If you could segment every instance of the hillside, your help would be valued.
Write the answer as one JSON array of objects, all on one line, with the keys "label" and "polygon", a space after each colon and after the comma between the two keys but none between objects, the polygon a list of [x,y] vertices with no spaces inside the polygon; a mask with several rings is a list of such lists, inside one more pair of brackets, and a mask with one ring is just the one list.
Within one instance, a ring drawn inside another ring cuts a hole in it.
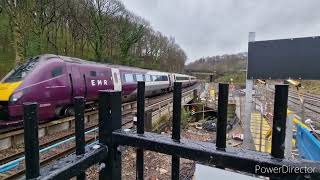
[{"label": "hillside", "polygon": [[199,59],[193,62],[186,65],[186,70],[190,71],[209,72],[215,72],[216,76],[215,78],[220,82],[226,82],[232,78],[233,79],[235,83],[244,83],[245,79],[245,71],[247,63],[247,54],[245,51],[244,53],[232,54],[227,54],[225,55],[208,57]]},{"label": "hillside", "polygon": [[219,74],[221,74],[229,72],[237,72],[237,71],[246,69],[247,59],[247,53],[239,53],[237,54],[228,54],[219,56],[215,56],[203,58],[196,60],[193,62],[186,65],[186,70],[200,71],[207,72],[212,72],[216,71]]}]

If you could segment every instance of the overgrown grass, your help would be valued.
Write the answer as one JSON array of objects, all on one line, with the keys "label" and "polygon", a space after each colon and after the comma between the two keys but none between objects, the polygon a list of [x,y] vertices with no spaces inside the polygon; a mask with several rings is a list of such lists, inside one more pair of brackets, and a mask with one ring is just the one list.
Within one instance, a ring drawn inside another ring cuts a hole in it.
[{"label": "overgrown grass", "polygon": [[170,123],[170,118],[166,115],[164,115],[160,117],[159,120],[155,122],[152,126],[153,126],[152,128],[153,132],[157,132],[159,133],[164,130],[160,129],[162,128],[164,124],[165,124],[169,125]]},{"label": "overgrown grass", "polygon": [[186,111],[183,107],[181,110],[181,127],[182,129],[186,129],[187,128],[189,123],[191,120],[191,114],[187,109]]}]

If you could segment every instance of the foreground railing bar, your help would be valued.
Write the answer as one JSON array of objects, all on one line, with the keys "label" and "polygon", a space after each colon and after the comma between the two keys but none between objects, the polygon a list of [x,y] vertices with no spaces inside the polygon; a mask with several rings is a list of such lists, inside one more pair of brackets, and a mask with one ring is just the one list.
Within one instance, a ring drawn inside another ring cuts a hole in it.
[{"label": "foreground railing bar", "polygon": [[228,102],[228,96],[229,85],[227,84],[219,84],[218,104],[218,116],[216,132],[216,146],[218,150],[220,150],[224,151],[226,147],[226,136],[227,120]]},{"label": "foreground railing bar", "polygon": [[107,145],[109,148],[108,155],[106,159],[104,159],[101,165],[101,171],[100,169],[99,179],[114,180],[121,180],[121,153],[118,149],[118,145],[113,142],[112,133],[114,130],[121,129],[122,122],[121,107],[121,91],[99,91],[99,139],[100,143]]},{"label": "foreground railing bar", "polygon": [[[182,90],[182,83],[180,82],[176,82],[174,83],[173,102],[173,119],[172,124],[173,122],[172,129],[172,137],[173,141],[178,142],[180,142],[181,136],[180,130],[181,132],[181,110]],[[172,180],[178,180],[180,177],[180,160],[179,156],[175,155],[172,155]]]},{"label": "foreground railing bar", "polygon": [[[145,116],[144,118],[145,112],[145,82],[138,82],[137,102],[137,133],[141,135],[145,134],[144,133],[144,128]],[[144,178],[144,152],[142,148],[137,148],[136,151],[136,179],[139,180],[143,180]]]},{"label": "foreground railing bar", "polygon": [[272,142],[271,155],[276,158],[284,158],[285,140],[286,124],[287,112],[288,92],[288,85],[276,85],[275,88],[274,110],[273,122],[272,133]]},{"label": "foreground railing bar", "polygon": [[217,166],[231,169],[250,173],[270,177],[282,177],[288,175],[279,173],[273,174],[266,174],[260,171],[255,171],[257,166],[266,168],[273,167],[280,167],[284,166],[289,167],[307,167],[314,168],[314,172],[320,173],[320,163],[309,161],[287,160],[285,159],[281,160],[273,158],[269,155],[264,153],[240,149],[241,148],[235,148],[227,147],[225,151],[216,150],[214,143],[196,141],[185,139],[181,139],[180,143],[173,140],[169,137],[153,133],[145,132],[144,136],[140,136],[133,132],[127,132],[118,130],[112,134],[114,142],[120,145],[123,145],[143,148],[143,149],[171,155],[175,155],[179,157],[197,161],[197,162],[214,167]]},{"label": "foreground railing bar", "polygon": [[26,179],[32,179],[37,178],[40,174],[39,148],[38,129],[38,104],[36,103],[24,103],[24,132],[25,154],[25,165],[26,169],[25,176],[26,174]]},{"label": "foreground railing bar", "polygon": [[[80,158],[76,155],[74,154],[69,156],[54,163],[54,164],[42,169],[41,174],[44,176],[41,176],[37,179],[46,180],[54,180],[69,179],[76,176],[81,172],[98,163],[102,160],[107,158],[108,152],[108,148],[101,144],[97,144],[100,145],[99,149],[88,149],[86,154],[84,154],[84,156]],[[59,169],[56,168],[59,167]]]},{"label": "foreground railing bar", "polygon": [[[85,127],[84,120],[85,102],[84,97],[75,97],[73,103],[74,103],[75,117],[75,131],[76,149],[76,155],[79,156],[84,154],[85,152]],[[83,172],[79,171],[80,172],[82,172],[77,176],[77,180],[83,180],[86,178],[85,169]]]}]

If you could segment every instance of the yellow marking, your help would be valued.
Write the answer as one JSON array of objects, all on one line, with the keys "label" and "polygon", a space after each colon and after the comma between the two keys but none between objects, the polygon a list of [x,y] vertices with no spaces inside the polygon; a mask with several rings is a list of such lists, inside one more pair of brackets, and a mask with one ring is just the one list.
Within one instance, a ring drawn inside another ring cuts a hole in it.
[{"label": "yellow marking", "polygon": [[287,114],[288,116],[292,114],[294,114],[294,116],[293,121],[295,125],[298,124],[299,124],[303,127],[309,130],[311,130],[310,127],[309,127],[304,123],[300,121],[297,117],[297,115],[295,115],[292,111],[288,110],[287,109]]},{"label": "yellow marking", "polygon": [[18,87],[19,87],[22,82],[21,80],[20,82],[8,83],[0,83],[0,101],[9,101],[9,99],[12,94],[16,89]]},{"label": "yellow marking", "polygon": [[211,90],[210,91],[210,96],[214,98],[215,96],[215,90],[213,89]]},{"label": "yellow marking", "polygon": [[[251,115],[251,122],[250,126],[251,134],[253,141],[254,146],[256,151],[267,152],[271,153],[271,139],[267,136],[270,134],[271,130],[270,126],[267,121],[264,117],[261,117],[261,114],[257,112],[253,112]],[[267,149],[266,147],[267,145]]]},{"label": "yellow marking", "polygon": [[[265,118],[261,118],[261,114],[257,112],[253,112],[251,115],[251,122],[250,126],[251,134],[256,151],[258,151],[265,152],[271,153],[272,130],[272,129],[268,122]],[[304,127],[308,129],[310,129],[309,127],[298,119],[296,115],[295,115],[293,119],[294,124],[299,124]],[[292,143],[293,147],[294,147],[296,143],[296,139],[292,139]],[[288,110],[288,116],[292,114],[293,114],[293,112]],[[260,140],[260,130],[261,132],[261,136],[262,138]],[[261,124],[261,119],[262,121],[262,127]]]}]

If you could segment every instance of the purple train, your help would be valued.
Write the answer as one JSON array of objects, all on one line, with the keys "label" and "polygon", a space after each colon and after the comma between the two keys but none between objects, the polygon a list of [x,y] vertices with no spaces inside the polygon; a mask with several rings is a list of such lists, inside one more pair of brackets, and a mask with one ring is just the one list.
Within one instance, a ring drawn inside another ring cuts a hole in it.
[{"label": "purple train", "polygon": [[151,96],[167,92],[173,90],[173,82],[182,82],[183,87],[191,86],[196,83],[197,79],[191,76],[180,74],[161,72],[137,68],[91,62],[76,58],[54,55],[42,55],[30,59],[24,64],[11,71],[8,75],[4,77],[0,83],[0,126],[3,127],[22,122],[23,110],[23,102],[38,102],[39,108],[38,112],[40,121],[47,121],[53,119],[71,115],[73,113],[72,100],[74,96],[82,96],[86,98],[87,104],[93,104],[98,100],[98,90],[121,90],[124,102],[130,101],[136,98],[137,88],[137,81],[146,81],[146,97]]}]

